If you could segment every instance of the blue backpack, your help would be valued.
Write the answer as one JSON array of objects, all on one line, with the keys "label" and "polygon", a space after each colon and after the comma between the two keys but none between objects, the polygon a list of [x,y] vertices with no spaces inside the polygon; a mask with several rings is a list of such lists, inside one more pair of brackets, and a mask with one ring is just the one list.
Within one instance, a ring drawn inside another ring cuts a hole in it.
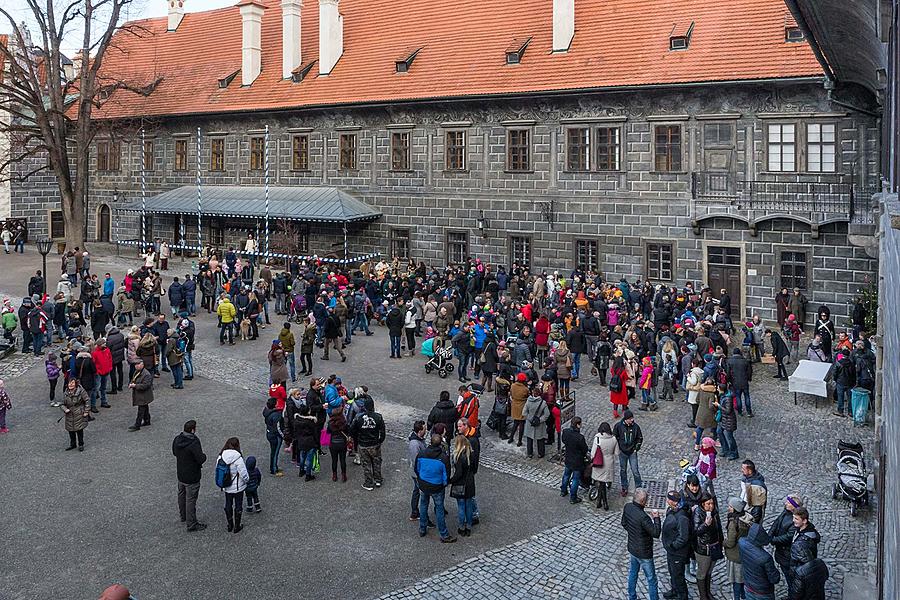
[{"label": "blue backpack", "polygon": [[232,482],[232,476],[230,466],[220,457],[217,462],[215,473],[215,482],[216,486],[223,489],[230,486]]}]

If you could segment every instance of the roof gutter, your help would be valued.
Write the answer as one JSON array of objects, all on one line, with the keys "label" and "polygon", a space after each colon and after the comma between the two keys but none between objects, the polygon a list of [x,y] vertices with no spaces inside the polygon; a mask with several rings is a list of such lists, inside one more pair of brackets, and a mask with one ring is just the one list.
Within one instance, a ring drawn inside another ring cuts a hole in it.
[{"label": "roof gutter", "polygon": [[[324,110],[359,107],[363,106],[375,108],[391,107],[400,104],[420,104],[477,101],[489,99],[502,100],[529,99],[577,94],[597,94],[639,91],[665,90],[675,88],[731,85],[820,83],[825,78],[821,75],[810,75],[779,78],[744,79],[627,85],[586,88],[570,88],[514,93],[472,94],[456,96],[446,96],[391,100],[351,102],[294,106],[279,108],[268,107],[217,111],[191,112],[172,114],[146,115],[148,119],[206,116],[219,116],[235,114],[280,113],[310,110]],[[102,117],[93,117],[99,121],[114,121],[132,117],[114,117],[106,119]]]}]

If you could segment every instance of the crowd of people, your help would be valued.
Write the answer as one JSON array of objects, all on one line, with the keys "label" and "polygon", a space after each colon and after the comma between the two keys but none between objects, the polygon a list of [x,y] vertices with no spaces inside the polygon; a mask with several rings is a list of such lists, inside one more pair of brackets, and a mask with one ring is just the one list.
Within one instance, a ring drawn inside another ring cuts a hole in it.
[{"label": "crowd of people", "polygon": [[[330,360],[332,350],[345,362],[355,334],[372,335],[371,323],[386,327],[391,359],[450,350],[457,361],[458,397],[443,392],[427,418],[414,422],[408,440],[411,484],[410,515],[423,537],[435,525],[443,543],[455,542],[445,520],[445,491],[457,500],[458,536],[468,537],[480,519],[475,489],[483,435],[491,428],[506,443],[526,446],[526,458],[543,458],[555,439],[565,464],[559,492],[573,503],[582,502],[581,487],[594,490],[598,508],[607,509],[618,463],[621,497],[629,495],[629,470],[634,481],[633,500],[622,513],[631,559],[628,594],[634,599],[638,570],[646,574],[652,599],[657,589],[651,540],[663,536],[672,588],[665,598],[687,598],[686,577],[696,581],[701,600],[711,599],[709,584],[716,562],[725,558],[735,598],[771,599],[779,577],[764,546],[775,543],[775,558],[792,589],[818,589],[827,576],[816,556],[817,537],[799,495],[788,496],[790,507],[768,533],[760,528],[766,504],[766,484],[751,461],[744,460],[741,492],[726,499],[727,523],[722,527],[715,487],[718,458],[738,460],[738,417],[753,418],[749,386],[761,362],[775,362],[774,378],[786,378],[785,361],[798,359],[807,301],[798,290],[775,295],[779,329],[767,328],[758,315],[733,316],[729,294],[689,283],[680,288],[647,282],[609,281],[579,267],[568,274],[533,272],[520,265],[493,268],[475,258],[460,266],[430,271],[423,263],[370,261],[351,271],[317,261],[290,260],[282,271],[257,258],[251,235],[244,250],[207,248],[194,271],[163,285],[170,251],[165,241],[152,246],[120,280],[91,273],[90,254],[77,249],[63,255],[57,292],[49,296],[40,270],[29,282],[29,293],[17,311],[5,300],[1,320],[8,340],[21,328],[23,350],[44,358],[52,406],[62,409],[70,449],[84,450],[84,428],[127,385],[138,414],[129,432],[149,426],[155,380],[170,372],[176,391],[192,378],[197,312],[217,315],[220,345],[256,340],[273,316],[284,323],[267,352],[271,385],[262,418],[270,450],[268,473],[281,478],[280,455],[286,451],[299,476],[309,483],[321,472],[320,458],[330,454],[332,482],[347,482],[347,456],[363,468],[363,488],[372,492],[383,485],[381,448],[386,426],[365,386],[346,389],[339,376],[313,377],[313,348],[321,348],[320,360]],[[687,425],[694,431],[695,458],[686,465],[684,488],[670,492],[665,522],[646,512],[638,457],[644,438],[633,411],[655,412],[662,402],[684,401]],[[858,304],[849,327],[839,333],[826,306],[820,307],[805,359],[835,363],[837,414],[841,414],[850,388],[874,386],[874,352],[860,324],[866,318]],[[243,456],[239,439],[228,438],[215,462],[216,485],[223,490],[228,532],[242,531],[242,511],[260,512],[261,471],[254,456]],[[201,470],[206,460],[192,419],[172,443],[177,462],[179,513],[189,532],[206,528],[195,516]],[[563,430],[562,409],[577,393],[571,384],[589,373],[608,389],[613,422],[602,422],[588,442],[579,416]],[[11,403],[0,385],[0,432],[6,432],[5,413]],[[489,410],[479,410],[485,395],[494,394]],[[61,401],[55,396],[58,379],[64,381]],[[297,373],[295,353],[299,345],[301,371]],[[42,351],[56,341],[60,349]]]}]

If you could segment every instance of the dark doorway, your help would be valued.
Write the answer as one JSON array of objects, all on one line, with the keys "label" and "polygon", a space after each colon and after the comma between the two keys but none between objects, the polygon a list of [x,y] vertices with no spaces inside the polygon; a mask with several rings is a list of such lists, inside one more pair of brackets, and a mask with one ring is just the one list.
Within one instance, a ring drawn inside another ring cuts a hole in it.
[{"label": "dark doorway", "polygon": [[99,207],[98,213],[97,230],[97,242],[111,242],[111,217],[109,205],[104,204]]},{"label": "dark doorway", "polygon": [[743,318],[741,302],[742,295],[741,280],[742,267],[741,260],[741,247],[728,247],[708,246],[707,251],[707,258],[708,284],[714,297],[719,297],[721,289],[726,289],[731,299],[731,316],[734,321],[738,321]]}]

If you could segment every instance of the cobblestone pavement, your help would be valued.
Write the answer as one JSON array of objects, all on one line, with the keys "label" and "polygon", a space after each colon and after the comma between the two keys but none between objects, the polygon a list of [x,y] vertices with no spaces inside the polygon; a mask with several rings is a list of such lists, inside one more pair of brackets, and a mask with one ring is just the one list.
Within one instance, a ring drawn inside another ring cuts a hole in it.
[{"label": "cobblestone pavement", "polygon": [[[838,439],[863,442],[869,458],[873,455],[874,436],[871,427],[854,428],[850,420],[832,416],[832,407],[820,401],[817,409],[811,397],[801,397],[797,406],[785,383],[772,378],[773,367],[756,365],[751,391],[756,418],[741,417],[736,435],[742,458],[752,458],[766,478],[769,489],[769,520],[779,512],[781,497],[796,491],[807,497],[812,519],[823,537],[820,553],[833,573],[828,585],[828,599],[840,600],[843,577],[849,572],[861,573],[874,564],[874,511],[862,510],[857,518],[851,518],[846,503],[831,500],[831,485],[836,479],[834,464]],[[471,596],[474,589],[483,598],[625,598],[627,555],[620,519],[622,501],[616,494],[609,513],[584,505],[579,520],[542,531],[512,544],[494,548],[439,573],[388,594],[382,598],[442,598]],[[376,327],[374,337],[356,337],[348,350],[349,362],[321,362],[318,350],[314,356],[315,376],[338,373],[348,385],[368,384],[393,438],[405,439],[413,420],[425,417],[442,389],[455,390],[457,381],[424,374],[421,357],[388,360],[386,331]],[[263,330],[259,341],[221,347],[216,342],[215,320],[202,314],[198,319],[198,346],[194,368],[204,376],[260,395],[260,405],[269,379],[263,356],[278,326]],[[646,441],[639,455],[643,478],[663,486],[679,476],[678,459],[692,456],[693,435],[686,425],[690,412],[689,406],[680,399],[661,403],[657,413],[635,412]],[[495,433],[485,430],[482,464],[489,469],[479,476],[480,489],[492,485],[494,470],[546,488],[558,486],[562,468],[551,460],[525,459],[524,449],[498,441]],[[587,438],[603,420],[613,421],[607,392],[584,367],[582,380],[572,383],[577,396],[576,413],[584,419]],[[715,488],[721,498],[739,492],[739,462],[721,462]],[[0,374],[13,377],[34,359],[13,357],[0,362]],[[723,563],[716,568],[713,590],[717,599],[731,598]],[[663,589],[668,584],[663,553],[657,544],[657,568]],[[114,264],[124,270],[126,261],[98,259],[98,264]],[[492,394],[486,394],[482,418],[492,402]],[[308,385],[305,378],[296,385]]]}]

